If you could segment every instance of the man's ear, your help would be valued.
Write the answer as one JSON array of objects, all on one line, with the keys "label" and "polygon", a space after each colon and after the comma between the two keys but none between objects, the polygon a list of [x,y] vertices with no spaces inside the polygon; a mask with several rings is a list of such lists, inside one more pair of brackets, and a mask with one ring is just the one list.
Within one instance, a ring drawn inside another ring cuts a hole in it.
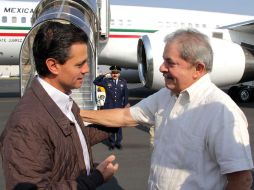
[{"label": "man's ear", "polygon": [[206,68],[204,63],[200,61],[197,61],[195,65],[195,67],[196,71],[194,76],[195,78],[199,78],[204,75],[205,71],[206,73]]},{"label": "man's ear", "polygon": [[48,58],[46,61],[46,65],[49,71],[53,74],[57,75],[59,71],[58,72],[59,68],[57,62],[57,60],[53,58]]}]

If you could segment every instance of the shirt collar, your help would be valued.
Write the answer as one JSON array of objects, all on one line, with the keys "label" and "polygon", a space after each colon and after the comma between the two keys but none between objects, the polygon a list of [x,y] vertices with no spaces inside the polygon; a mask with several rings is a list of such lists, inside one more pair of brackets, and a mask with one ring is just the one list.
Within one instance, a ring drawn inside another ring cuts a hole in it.
[{"label": "shirt collar", "polygon": [[200,97],[202,98],[203,93],[208,87],[207,83],[211,83],[211,82],[209,74],[206,74],[199,79],[199,80],[194,83],[189,87],[184,90],[177,96],[176,94],[171,91],[170,92],[171,97],[174,97],[176,99],[179,97],[183,98],[187,101],[189,102],[198,97]]},{"label": "shirt collar", "polygon": [[190,101],[195,98],[200,97],[204,96],[203,95],[203,92],[209,87],[208,83],[212,83],[211,82],[209,74],[204,74],[206,75],[202,76],[199,80],[194,83],[189,87],[182,92],[183,93],[187,93],[189,98],[189,102]]},{"label": "shirt collar", "polygon": [[71,99],[70,94],[68,95],[62,92],[51,85],[40,77],[38,76],[37,78],[39,82],[51,98],[57,105],[65,115],[69,115],[68,114],[71,110],[73,102],[72,97]]}]

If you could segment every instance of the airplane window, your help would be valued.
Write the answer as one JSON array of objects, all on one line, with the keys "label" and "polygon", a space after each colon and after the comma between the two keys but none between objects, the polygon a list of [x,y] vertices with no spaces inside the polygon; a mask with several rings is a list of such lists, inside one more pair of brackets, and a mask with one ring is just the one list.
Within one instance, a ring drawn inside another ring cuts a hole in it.
[{"label": "airplane window", "polygon": [[169,28],[170,28],[171,23],[168,21],[166,23],[166,27]]},{"label": "airplane window", "polygon": [[109,25],[114,25],[115,24],[115,20],[113,19],[111,19],[111,24]]},{"label": "airplane window", "polygon": [[17,17],[12,17],[12,23],[17,23]]},{"label": "airplane window", "polygon": [[21,23],[26,23],[26,17],[21,17]]},{"label": "airplane window", "polygon": [[188,23],[188,26],[191,27],[192,27],[192,23]]},{"label": "airplane window", "polygon": [[127,25],[129,26],[133,25],[132,24],[131,20],[127,20]]},{"label": "airplane window", "polygon": [[178,23],[176,22],[172,23],[174,24],[174,27],[178,27]]},{"label": "airplane window", "polygon": [[162,21],[158,21],[158,27],[162,28],[163,26],[163,22]]},{"label": "airplane window", "polygon": [[123,20],[121,18],[119,21],[119,25],[123,26],[121,25],[123,25]]},{"label": "airplane window", "polygon": [[202,24],[202,27],[205,28],[206,28],[206,24]]},{"label": "airplane window", "polygon": [[7,21],[7,16],[2,16],[2,23],[6,23]]},{"label": "airplane window", "polygon": [[198,28],[199,28],[199,24],[195,24],[195,27]]}]

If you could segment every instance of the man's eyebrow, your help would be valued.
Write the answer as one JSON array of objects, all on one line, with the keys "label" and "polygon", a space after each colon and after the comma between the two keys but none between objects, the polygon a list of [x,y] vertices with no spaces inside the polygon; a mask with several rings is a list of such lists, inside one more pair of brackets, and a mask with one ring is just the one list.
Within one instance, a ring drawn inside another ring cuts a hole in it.
[{"label": "man's eyebrow", "polygon": [[173,60],[169,57],[163,57],[163,59],[169,62],[173,62]]},{"label": "man's eyebrow", "polygon": [[83,64],[87,63],[87,60],[89,59],[85,59],[81,61],[76,64]]}]

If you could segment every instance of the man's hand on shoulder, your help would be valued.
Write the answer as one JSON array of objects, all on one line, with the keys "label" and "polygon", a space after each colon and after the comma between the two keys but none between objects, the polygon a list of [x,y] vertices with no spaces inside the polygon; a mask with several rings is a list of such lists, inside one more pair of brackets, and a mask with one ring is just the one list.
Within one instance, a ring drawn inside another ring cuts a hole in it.
[{"label": "man's hand on shoulder", "polygon": [[111,155],[108,157],[95,168],[100,171],[103,176],[104,180],[106,181],[111,178],[118,169],[118,163],[114,164],[113,161],[115,160],[115,156],[113,155]]}]

